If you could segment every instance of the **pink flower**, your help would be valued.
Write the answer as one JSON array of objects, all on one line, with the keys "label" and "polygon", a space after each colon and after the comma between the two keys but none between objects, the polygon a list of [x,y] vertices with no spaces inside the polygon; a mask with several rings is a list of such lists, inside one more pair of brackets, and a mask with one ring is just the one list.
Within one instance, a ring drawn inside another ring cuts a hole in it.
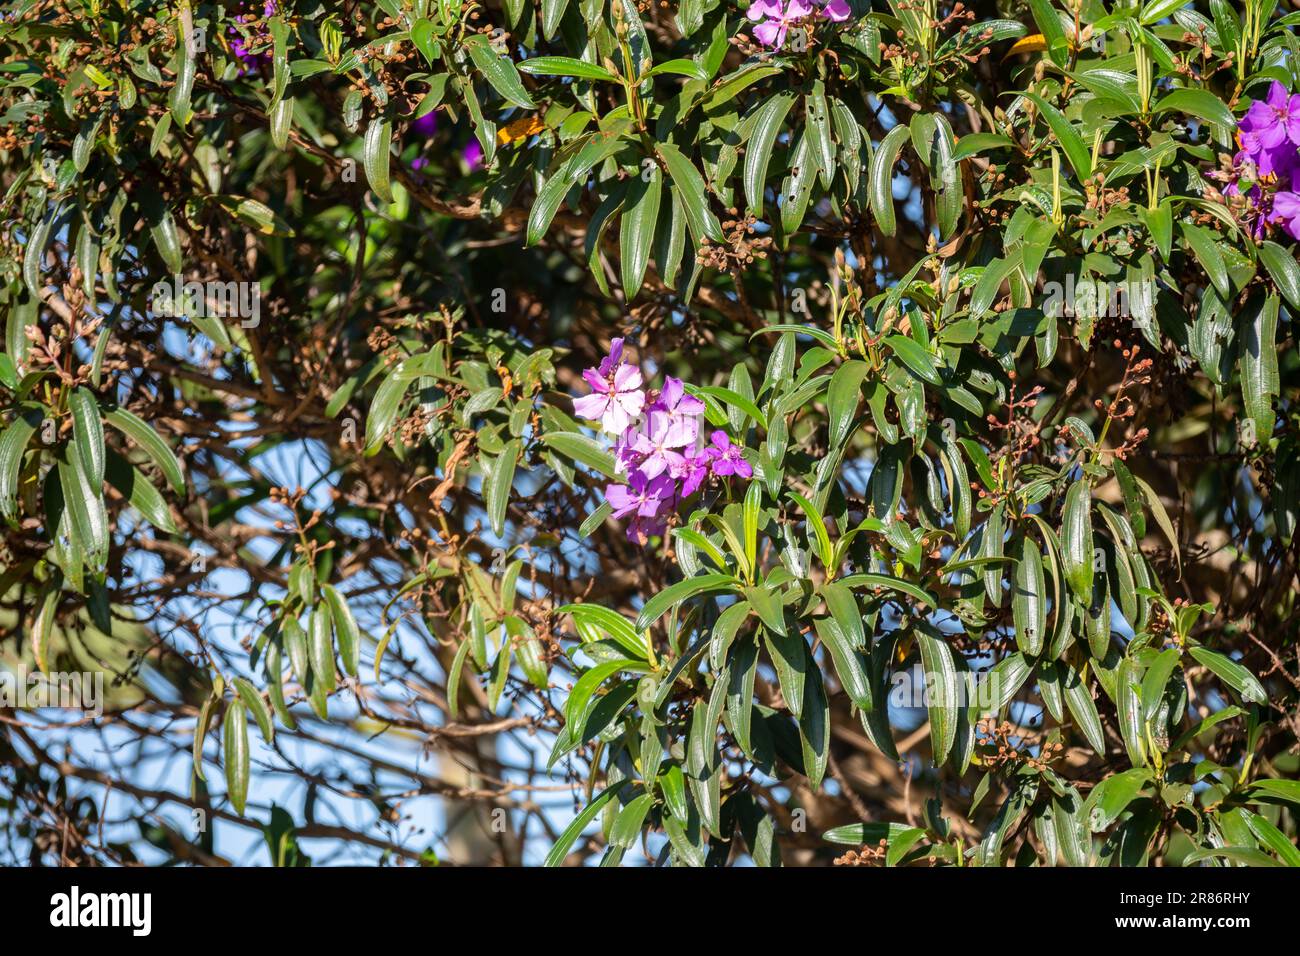
[{"label": "pink flower", "polygon": [[744,459],[742,447],[731,443],[729,436],[723,431],[717,430],[712,433],[711,444],[706,450],[711,462],[711,473],[720,476],[735,475],[747,479],[753,476],[752,466]]},{"label": "pink flower", "polygon": [[684,498],[688,497],[695,493],[709,473],[709,456],[706,450],[702,449],[698,452],[689,452],[682,456],[682,460],[678,467],[671,472],[671,476],[681,482],[680,494]]},{"label": "pink flower", "polygon": [[747,15],[750,20],[756,22],[766,17],[754,30],[755,37],[766,46],[778,50],[782,48],[790,25],[814,14],[814,8],[808,0],[789,0],[783,5],[781,0],[756,0],[747,11]]},{"label": "pink flower", "polygon": [[675,488],[673,481],[667,475],[652,478],[634,472],[627,485],[617,484],[608,485],[605,492],[606,499],[611,506],[613,516],[618,519],[634,512],[641,518],[656,518],[671,501]]},{"label": "pink flower", "polygon": [[642,458],[636,468],[640,473],[650,478],[678,469],[682,466],[684,456],[677,449],[694,440],[694,436],[685,439],[668,413],[661,411],[652,411],[647,414],[643,429],[635,435],[630,447]]},{"label": "pink flower", "polygon": [[593,389],[592,394],[576,399],[574,403],[575,413],[589,420],[600,420],[604,431],[617,434],[624,431],[641,412],[646,398],[640,390],[642,379],[641,371],[633,366],[620,363],[608,374],[602,377],[596,369],[585,369],[582,376]]},{"label": "pink flower", "polygon": [[698,435],[699,427],[699,419],[703,414],[705,406],[701,400],[685,393],[683,384],[680,380],[666,375],[664,387],[647,410],[652,413],[659,412],[664,413],[666,424],[666,437],[669,447],[680,447],[693,443]]},{"label": "pink flower", "polygon": [[830,0],[824,6],[821,12],[821,16],[834,22],[841,22],[848,19],[851,15],[851,10],[846,0]]},{"label": "pink flower", "polygon": [[1273,198],[1271,222],[1280,223],[1292,238],[1300,240],[1300,193],[1288,190],[1276,193]]}]

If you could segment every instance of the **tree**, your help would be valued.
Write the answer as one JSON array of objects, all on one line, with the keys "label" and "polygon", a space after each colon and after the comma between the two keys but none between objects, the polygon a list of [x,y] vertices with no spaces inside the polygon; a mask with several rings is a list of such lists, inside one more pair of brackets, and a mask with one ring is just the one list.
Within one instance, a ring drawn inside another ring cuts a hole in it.
[{"label": "tree", "polygon": [[1300,505],[1295,314],[1300,302],[1296,20],[1265,0],[1107,8],[1094,0],[872,4],[863,0],[435,2],[215,4],[24,0],[0,25],[4,238],[0,461],[0,653],[9,672],[102,678],[85,716],[12,695],[0,729],[0,788],[10,857],[38,862],[542,862],[1065,864],[1297,863],[1297,510]]}]

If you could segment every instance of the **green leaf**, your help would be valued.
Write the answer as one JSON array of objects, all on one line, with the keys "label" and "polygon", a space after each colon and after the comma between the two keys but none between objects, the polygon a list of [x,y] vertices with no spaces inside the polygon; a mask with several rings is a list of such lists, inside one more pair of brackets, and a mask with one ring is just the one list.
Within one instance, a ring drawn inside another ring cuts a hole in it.
[{"label": "green leaf", "polygon": [[1082,183],[1092,175],[1091,153],[1080,135],[1062,112],[1035,93],[1028,92],[1023,95],[1035,104],[1060,144],[1079,182]]},{"label": "green leaf", "polygon": [[872,160],[868,175],[868,193],[870,205],[881,233],[886,236],[893,236],[897,230],[892,184],[896,169],[899,151],[910,135],[907,125],[899,124],[889,131],[883,139]]},{"label": "green leaf", "polygon": [[496,92],[513,105],[533,111],[537,106],[523,86],[516,65],[507,57],[501,56],[493,49],[490,38],[485,34],[474,34],[466,38],[465,45],[475,66],[484,76]]},{"label": "green leaf", "polygon": [[[1153,107],[1153,112],[1158,115],[1167,112],[1178,112],[1186,114],[1200,121],[1208,121],[1227,130],[1234,130],[1236,126],[1236,119],[1231,111],[1220,97],[1205,89],[1191,88],[1176,89],[1162,97]],[[1173,0],[1176,5],[1181,6],[1178,0]]]},{"label": "green leaf", "polygon": [[1106,754],[1105,739],[1096,705],[1086,681],[1072,668],[1068,668],[1063,682],[1063,694],[1065,702],[1076,724],[1083,733],[1089,744],[1100,757]]},{"label": "green leaf", "polygon": [[1073,593],[1080,604],[1086,607],[1093,602],[1093,533],[1091,519],[1091,491],[1088,479],[1082,476],[1073,483],[1067,493],[1063,511],[1063,523],[1061,531],[1062,561],[1064,573]]},{"label": "green leaf", "polygon": [[104,433],[98,404],[92,393],[84,387],[78,387],[69,394],[69,407],[73,420],[73,434],[83,470],[93,488],[101,487],[104,479],[105,461]]},{"label": "green leaf", "polygon": [[796,492],[790,490],[787,495],[794,500],[803,511],[806,517],[809,530],[815,540],[819,555],[826,572],[828,580],[833,578],[837,570],[833,565],[833,550],[823,518],[820,512],[813,503]]},{"label": "green leaf", "polygon": [[1014,566],[1012,607],[1017,644],[1021,651],[1030,656],[1036,656],[1042,652],[1045,637],[1047,608],[1045,581],[1041,554],[1036,543],[1026,535],[1022,540],[1021,556]]},{"label": "green leaf", "polygon": [[572,616],[584,642],[598,641],[600,632],[606,634],[638,658],[648,659],[649,653],[648,639],[638,635],[637,630],[623,616],[608,608],[595,604],[564,604],[553,612],[558,615],[568,614]]},{"label": "green leaf", "polygon": [[1258,255],[1279,291],[1292,309],[1300,310],[1300,268],[1291,252],[1276,243],[1265,240],[1258,245]]},{"label": "green leaf", "polygon": [[833,605],[828,595],[828,608],[833,612],[831,617],[814,619],[814,627],[819,638],[830,653],[838,678],[845,692],[856,706],[865,711],[872,710],[873,699],[868,675],[859,654],[852,630],[855,620],[857,628],[861,630],[861,620],[851,593],[832,583],[823,588],[823,595],[827,596],[826,588],[839,589],[834,592],[847,599],[848,605],[838,601]]},{"label": "green leaf", "polygon": [[639,631],[646,631],[666,612],[675,605],[703,593],[732,589],[736,586],[736,580],[729,574],[706,574],[678,582],[657,593],[646,602],[637,619],[635,627]]},{"label": "green leaf", "polygon": [[1190,866],[1206,859],[1222,858],[1249,866],[1268,867],[1279,867],[1284,865],[1256,848],[1239,846],[1231,846],[1218,848],[1201,848],[1193,851],[1184,857],[1182,866]]},{"label": "green leaf", "polygon": [[1130,804],[1151,777],[1145,768],[1135,768],[1105,778],[1094,788],[1084,806],[1088,828],[1095,833],[1108,828]]},{"label": "green leaf", "polygon": [[30,407],[21,410],[0,437],[0,511],[7,520],[16,517],[18,484],[25,451],[30,440],[41,420],[39,411]]},{"label": "green leaf", "polygon": [[1193,659],[1208,669],[1234,690],[1248,703],[1267,704],[1268,700],[1265,690],[1260,682],[1251,672],[1241,665],[1221,654],[1199,646],[1192,646],[1188,650]]},{"label": "green leaf", "polygon": [[927,701],[934,766],[941,766],[946,760],[955,742],[959,708],[962,702],[962,681],[948,644],[923,628],[916,628],[915,635],[920,652],[927,687],[933,689]]},{"label": "green leaf", "polygon": [[621,279],[626,299],[632,301],[640,289],[649,258],[659,214],[662,189],[662,171],[656,166],[651,169],[648,182],[643,175],[636,177],[632,182],[620,221],[620,243]]},{"label": "green leaf", "polygon": [[619,133],[611,131],[601,131],[591,134],[569,159],[562,162],[537,195],[529,214],[526,236],[526,246],[536,245],[543,238],[566,195],[573,186],[584,184],[591,170],[629,144]]},{"label": "green leaf", "polygon": [[269,707],[251,683],[243,677],[235,677],[232,682],[240,700],[246,709],[252,713],[262,735],[268,744],[272,743],[274,739],[274,728],[271,711]]},{"label": "green leaf", "polygon": [[935,356],[911,337],[899,334],[891,334],[885,338],[885,342],[907,367],[917,374],[922,380],[932,385],[942,385],[942,378],[935,364]]},{"label": "green leaf", "polygon": [[178,529],[162,495],[137,468],[133,467],[127,460],[108,449],[105,477],[109,484],[119,492],[141,516],[157,529],[169,534],[178,534]]},{"label": "green leaf", "polygon": [[870,368],[866,362],[852,359],[838,367],[831,378],[827,394],[829,425],[829,443],[832,448],[841,448],[856,424],[856,413],[861,400],[861,385]]},{"label": "green leaf", "polygon": [[916,599],[933,608],[938,608],[937,600],[933,594],[918,586],[902,579],[882,574],[866,572],[855,574],[842,578],[840,583],[847,587],[888,588],[904,593]]},{"label": "green leaf", "polygon": [[317,685],[327,694],[334,691],[337,686],[332,635],[332,621],[327,607],[318,606],[310,611],[307,632],[307,648],[313,677]]},{"label": "green leaf", "polygon": [[81,455],[74,440],[69,446],[67,460],[59,460],[57,468],[65,505],[71,518],[72,544],[74,552],[80,551],[82,560],[94,569],[102,568],[107,558],[109,543],[109,523],[102,495],[102,487],[92,487],[81,465]]},{"label": "green leaf", "polygon": [[588,804],[564,830],[547,855],[543,865],[549,868],[557,867],[562,865],[572,844],[601,810],[623,787],[616,785],[611,785]]},{"label": "green leaf", "polygon": [[1257,297],[1248,303],[1240,315],[1241,379],[1243,398],[1246,414],[1254,423],[1257,441],[1264,443],[1273,435],[1275,417],[1272,404],[1280,391],[1280,382],[1276,339],[1279,310],[1279,300],[1275,293],[1260,301]]},{"label": "green leaf", "polygon": [[520,449],[520,439],[511,439],[505,446],[501,453],[495,460],[490,473],[484,480],[484,499],[493,533],[499,537],[504,533],[506,512]]},{"label": "green leaf", "polygon": [[228,794],[234,811],[242,816],[245,808],[249,781],[249,747],[246,714],[244,704],[238,699],[232,699],[227,705],[224,718],[224,758]]},{"label": "green leaf", "polygon": [[1300,850],[1283,832],[1261,815],[1250,811],[1244,811],[1245,818],[1250,829],[1261,842],[1278,855],[1282,862],[1291,867],[1300,867]]},{"label": "green leaf", "polygon": [[1060,19],[1049,0],[1029,0],[1029,7],[1034,20],[1046,43],[1046,51],[1052,62],[1059,66],[1064,66],[1068,52],[1068,41]]},{"label": "green leaf", "polygon": [[1262,796],[1280,799],[1296,805],[1300,807],[1300,780],[1266,779],[1253,781],[1248,791],[1248,795],[1252,800]]},{"label": "green leaf", "polygon": [[602,67],[579,59],[565,56],[543,56],[527,59],[518,65],[519,71],[530,75],[553,76],[570,76],[584,79],[619,82],[619,77]]},{"label": "green leaf", "polygon": [[185,482],[179,461],[168,445],[163,440],[151,427],[133,413],[121,408],[117,408],[104,413],[104,419],[143,450],[158,467],[176,494],[181,496],[185,495]]},{"label": "green leaf", "polygon": [[782,91],[765,101],[756,111],[751,134],[746,144],[743,175],[744,188],[748,211],[757,217],[763,216],[764,191],[773,145],[795,100],[794,94],[788,91]]},{"label": "green leaf", "polygon": [[378,198],[385,203],[394,202],[390,186],[391,124],[387,119],[381,116],[376,116],[369,122],[363,144],[363,165],[367,181]]},{"label": "green leaf", "polygon": [[683,208],[690,231],[697,245],[702,244],[705,237],[719,243],[724,241],[720,224],[710,209],[703,178],[693,164],[673,144],[659,143],[656,148],[665,165],[674,184],[683,197]]},{"label": "green leaf", "polygon": [[323,584],[320,589],[329,609],[343,667],[346,673],[354,677],[358,675],[360,634],[358,625],[344,597],[331,584]]},{"label": "green leaf", "polygon": [[1141,685],[1142,716],[1145,721],[1150,721],[1155,715],[1160,706],[1169,679],[1180,658],[1180,652],[1175,648],[1169,648],[1158,655],[1148,668]]},{"label": "green leaf", "polygon": [[573,460],[592,468],[609,478],[614,478],[616,473],[615,461],[612,454],[600,443],[586,435],[574,432],[550,432],[540,436],[543,444]]},{"label": "green leaf", "polygon": [[1205,228],[1187,223],[1181,223],[1182,233],[1194,255],[1212,282],[1215,289],[1225,301],[1231,298],[1231,285],[1224,257],[1216,242],[1215,235]]}]

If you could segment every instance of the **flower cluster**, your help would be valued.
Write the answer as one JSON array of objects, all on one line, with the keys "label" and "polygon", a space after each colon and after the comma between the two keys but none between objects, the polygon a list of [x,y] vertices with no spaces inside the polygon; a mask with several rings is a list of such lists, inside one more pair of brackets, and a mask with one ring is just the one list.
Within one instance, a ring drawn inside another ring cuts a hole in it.
[{"label": "flower cluster", "polygon": [[627,481],[608,485],[605,494],[615,518],[633,516],[627,532],[629,539],[640,542],[665,531],[668,516],[709,478],[752,477],[752,467],[724,430],[714,430],[705,444],[701,429],[705,406],[701,400],[687,393],[681,380],[668,376],[658,392],[643,392],[643,373],[623,359],[623,338],[612,340],[610,353],[597,368],[588,368],[582,373],[593,392],[574,401],[575,414],[600,423],[602,430],[616,436],[615,457],[617,470]]},{"label": "flower cluster", "polygon": [[[234,26],[228,28],[231,51],[240,63],[240,74],[245,75],[255,72],[261,67],[270,63],[269,46],[271,42],[271,37],[264,23],[257,22],[276,16],[277,10],[276,0],[266,0],[262,5],[262,17],[254,13],[246,13],[239,15],[238,20],[253,31],[253,40],[248,39],[242,31]],[[247,3],[240,3],[241,8]]]},{"label": "flower cluster", "polygon": [[1234,156],[1224,195],[1244,202],[1247,217],[1254,220],[1254,237],[1261,238],[1270,225],[1279,225],[1296,240],[1300,238],[1300,94],[1290,95],[1281,83],[1273,80],[1266,99],[1254,101],[1238,125],[1239,152]]},{"label": "flower cluster", "polygon": [[753,0],[747,11],[747,19],[758,24],[754,30],[755,37],[764,45],[779,51],[783,46],[790,28],[813,19],[824,19],[840,23],[850,17],[851,13],[847,0],[828,0],[820,5],[814,0]]}]

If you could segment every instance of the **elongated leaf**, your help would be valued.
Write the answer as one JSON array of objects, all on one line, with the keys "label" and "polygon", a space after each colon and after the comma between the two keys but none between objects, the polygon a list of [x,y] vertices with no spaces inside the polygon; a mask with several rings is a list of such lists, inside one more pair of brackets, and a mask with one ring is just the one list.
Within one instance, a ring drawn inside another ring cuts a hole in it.
[{"label": "elongated leaf", "polygon": [[764,102],[757,110],[749,140],[746,144],[743,177],[744,188],[748,211],[758,218],[763,214],[765,184],[773,146],[777,137],[794,102],[794,95],[787,91],[782,91]]},{"label": "elongated leaf", "polygon": [[242,677],[236,677],[232,682],[240,700],[249,713],[251,712],[264,739],[268,744],[274,741],[274,727],[270,708],[250,682]]},{"label": "elongated leaf", "polygon": [[185,482],[179,461],[171,449],[151,427],[133,413],[121,408],[116,408],[104,413],[105,420],[143,450],[158,467],[177,495],[185,495]]},{"label": "elongated leaf", "polygon": [[675,583],[652,597],[645,604],[636,621],[636,631],[646,631],[665,613],[673,606],[699,594],[729,589],[736,585],[735,578],[726,574],[705,574]]},{"label": "elongated leaf", "polygon": [[356,620],[344,597],[331,584],[322,584],[321,592],[328,606],[343,668],[351,676],[357,676],[359,665],[359,655],[360,633]]},{"label": "elongated leaf", "polygon": [[104,435],[98,404],[92,394],[83,387],[78,387],[69,394],[69,406],[73,419],[73,431],[77,452],[85,475],[93,488],[101,487],[104,479],[105,463]]},{"label": "elongated leaf", "polygon": [[1072,484],[1066,495],[1060,541],[1062,549],[1061,556],[1064,574],[1077,601],[1085,607],[1091,605],[1093,598],[1093,533],[1091,519],[1091,490],[1087,478],[1080,478]]},{"label": "elongated leaf", "polygon": [[897,228],[892,185],[896,169],[899,151],[910,135],[907,125],[899,124],[888,132],[873,157],[868,175],[868,193],[870,205],[881,233],[886,236],[894,235]]},{"label": "elongated leaf", "polygon": [[640,288],[649,259],[659,215],[662,186],[662,172],[656,165],[650,172],[648,182],[643,176],[634,180],[620,221],[620,243],[621,277],[625,295],[628,300],[635,298]]},{"label": "elongated leaf", "polygon": [[1253,422],[1257,441],[1263,443],[1272,436],[1274,428],[1273,402],[1279,393],[1280,384],[1276,337],[1280,301],[1276,295],[1269,295],[1261,302],[1257,299],[1248,304],[1241,315],[1240,339],[1242,344],[1241,361],[1241,377],[1243,398],[1246,413]]},{"label": "elongated leaf", "polygon": [[385,117],[377,116],[371,120],[365,135],[363,145],[363,166],[369,186],[383,202],[391,203],[393,198],[390,186],[391,124]]},{"label": "elongated leaf", "polygon": [[1261,683],[1251,672],[1241,665],[1221,654],[1200,646],[1194,646],[1188,649],[1193,659],[1208,669],[1239,694],[1245,702],[1263,704],[1267,703],[1267,695]]},{"label": "elongated leaf", "polygon": [[484,480],[484,497],[491,527],[494,534],[500,537],[504,532],[506,512],[520,448],[520,439],[511,439],[505,446],[501,453],[496,459],[490,474]]},{"label": "elongated leaf", "polygon": [[245,808],[249,782],[250,762],[246,712],[244,704],[236,697],[227,704],[224,719],[224,743],[223,756],[225,767],[228,795],[235,813],[242,815]]},{"label": "elongated leaf", "polygon": [[919,628],[915,631],[927,687],[933,689],[927,704],[934,766],[941,766],[947,759],[956,738],[958,711],[961,700],[961,681],[951,650],[946,642]]},{"label": "elongated leaf", "polygon": [[1091,153],[1079,133],[1061,111],[1035,93],[1024,93],[1025,97],[1035,104],[1060,144],[1080,183],[1088,179],[1092,173]]},{"label": "elongated leaf", "polygon": [[522,84],[517,68],[509,58],[501,55],[493,48],[490,38],[484,34],[474,34],[466,38],[465,45],[475,66],[484,76],[496,92],[513,105],[530,110],[536,109],[536,105]]},{"label": "elongated leaf", "polygon": [[720,224],[710,209],[703,178],[693,164],[673,144],[661,143],[656,147],[677,190],[682,194],[684,211],[690,231],[697,245],[701,244],[705,238],[718,242],[723,241]]}]

